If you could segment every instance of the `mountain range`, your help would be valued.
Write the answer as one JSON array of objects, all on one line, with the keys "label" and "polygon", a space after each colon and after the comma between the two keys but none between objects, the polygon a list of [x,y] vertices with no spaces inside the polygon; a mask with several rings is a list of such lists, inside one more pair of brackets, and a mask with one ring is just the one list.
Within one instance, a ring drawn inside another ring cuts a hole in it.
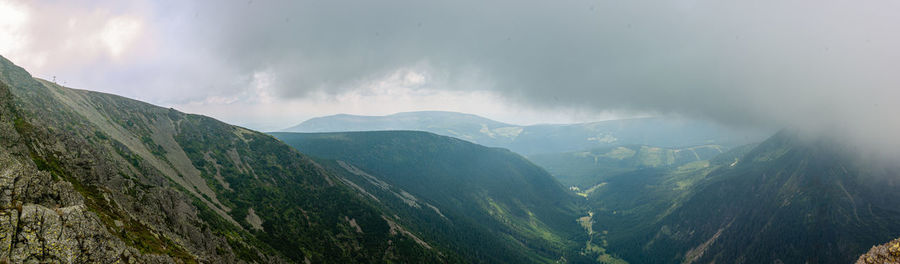
[{"label": "mountain range", "polygon": [[[855,154],[855,148],[828,138],[808,138],[784,129],[759,143],[739,144],[754,141],[752,137],[697,126],[680,127],[652,118],[569,125],[512,126],[466,115],[459,123],[435,119],[427,129],[444,129],[442,133],[415,131],[390,131],[268,134],[110,94],[68,88],[32,76],[26,71],[0,56],[0,246],[0,261],[16,263],[651,263],[868,263],[891,258],[900,229],[900,197],[896,179],[900,171],[894,164],[875,164]],[[457,114],[440,113],[456,121]]]},{"label": "mountain range", "polygon": [[310,119],[298,125],[285,129],[284,132],[333,132],[395,130],[419,130],[462,139],[486,146],[507,148],[517,153],[525,155],[579,151],[595,148],[628,145],[646,145],[671,148],[713,144],[729,147],[760,141],[773,132],[757,129],[735,129],[710,122],[672,118],[640,118],[573,124],[549,124],[524,126],[508,124],[473,115],[453,112],[426,111],[424,112],[407,112],[384,116],[360,116],[343,114]]}]

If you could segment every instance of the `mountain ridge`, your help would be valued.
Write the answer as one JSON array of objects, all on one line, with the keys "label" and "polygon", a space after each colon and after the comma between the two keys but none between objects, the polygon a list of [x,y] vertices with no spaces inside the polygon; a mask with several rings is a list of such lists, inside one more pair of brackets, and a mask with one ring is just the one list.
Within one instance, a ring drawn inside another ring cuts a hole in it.
[{"label": "mountain ridge", "polygon": [[761,140],[765,132],[761,131],[744,132],[711,123],[693,120],[682,120],[654,117],[626,119],[574,124],[541,124],[524,126],[505,123],[470,114],[439,111],[425,111],[421,112],[405,112],[384,116],[363,116],[342,114],[315,118],[289,128],[283,132],[331,132],[397,130],[412,130],[425,131],[458,138],[487,146],[506,148],[525,155],[579,151],[592,148],[637,144],[661,147],[682,147],[707,144],[718,144],[728,147],[740,145]]},{"label": "mountain ridge", "polygon": [[[8,202],[1,207],[0,214],[14,217],[0,223],[9,251],[0,251],[0,258],[12,261],[44,261],[113,262],[120,260],[148,263],[243,262],[446,262],[446,254],[419,244],[410,233],[396,232],[401,227],[382,214],[380,209],[340,183],[310,159],[270,136],[220,122],[208,117],[187,114],[114,95],[66,88],[34,77],[0,56],[0,82],[3,96],[2,139],[8,147],[0,151],[0,161],[11,165],[4,170],[3,181],[9,189],[0,199]],[[366,229],[364,233],[355,232],[355,225]]]},{"label": "mountain ridge", "polygon": [[613,251],[624,255],[627,260],[637,263],[686,262],[719,262],[744,261],[752,263],[779,261],[787,263],[803,262],[818,263],[844,263],[853,261],[871,245],[898,236],[900,228],[892,224],[900,220],[900,213],[895,209],[900,196],[892,191],[898,187],[888,179],[897,175],[895,170],[882,171],[872,170],[861,164],[842,146],[827,142],[804,140],[792,132],[782,131],[732,161],[725,159],[706,169],[702,178],[691,186],[682,199],[676,201],[663,217],[632,235],[610,230],[610,244]]},{"label": "mountain ridge", "polygon": [[[383,119],[400,118],[435,118],[451,116],[454,117],[462,117],[487,123],[498,126],[516,126],[511,124],[496,121],[473,114],[448,111],[440,111],[434,110],[432,111],[420,111],[400,112],[387,115],[367,115],[343,114],[337,114],[311,118],[297,125],[283,129],[276,132],[296,132],[303,131],[311,133],[320,132],[350,132],[340,128],[338,129],[323,127],[316,123],[333,119],[357,120],[385,118]],[[364,129],[362,131],[372,130],[373,129]],[[392,129],[383,129],[387,131]]]}]

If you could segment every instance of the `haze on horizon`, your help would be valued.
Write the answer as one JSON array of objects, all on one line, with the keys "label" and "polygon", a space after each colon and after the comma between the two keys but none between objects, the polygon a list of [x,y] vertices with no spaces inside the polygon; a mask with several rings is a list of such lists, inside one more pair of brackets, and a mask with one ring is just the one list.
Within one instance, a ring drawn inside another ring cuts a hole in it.
[{"label": "haze on horizon", "polygon": [[900,155],[900,119],[895,116],[900,110],[900,76],[895,72],[900,66],[900,11],[900,1],[757,1],[751,2],[689,1],[567,1],[541,2],[497,1],[260,1],[30,1],[0,0],[0,53],[42,78],[54,77],[65,86],[109,92],[220,119],[260,130],[274,130],[290,126],[311,117],[341,113],[378,115],[404,111],[441,110],[472,113],[510,123],[575,122],[643,115],[672,115],[711,120],[734,125],[784,127],[859,144],[881,155]]}]

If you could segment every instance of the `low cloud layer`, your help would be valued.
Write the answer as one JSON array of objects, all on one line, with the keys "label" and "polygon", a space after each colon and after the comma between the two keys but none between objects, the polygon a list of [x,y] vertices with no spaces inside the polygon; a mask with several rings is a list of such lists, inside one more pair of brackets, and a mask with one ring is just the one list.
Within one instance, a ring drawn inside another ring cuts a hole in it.
[{"label": "low cloud layer", "polygon": [[[412,91],[447,92],[463,96],[489,93],[517,107],[540,109],[578,109],[589,112],[648,113],[675,114],[741,125],[795,128],[816,135],[830,135],[886,153],[899,149],[900,105],[895,102],[900,96],[900,18],[900,2],[894,1],[607,1],[263,1],[224,1],[115,4],[96,4],[80,9],[79,18],[107,17],[104,23],[96,23],[101,32],[119,17],[120,38],[128,39],[130,30],[139,32],[130,38],[141,40],[116,49],[107,44],[106,53],[86,59],[92,68],[76,71],[97,79],[79,82],[141,98],[181,105],[225,105],[239,102],[303,108],[296,103],[312,98],[366,93],[382,82],[400,82]],[[33,2],[8,2],[37,10],[44,29],[65,22],[46,19],[42,12],[63,12],[61,8],[35,8]],[[29,50],[56,50],[60,45],[30,46],[18,48],[26,58]],[[72,34],[46,34],[38,36],[42,43],[52,43]],[[60,54],[46,60],[64,60],[68,62],[84,59]]]}]

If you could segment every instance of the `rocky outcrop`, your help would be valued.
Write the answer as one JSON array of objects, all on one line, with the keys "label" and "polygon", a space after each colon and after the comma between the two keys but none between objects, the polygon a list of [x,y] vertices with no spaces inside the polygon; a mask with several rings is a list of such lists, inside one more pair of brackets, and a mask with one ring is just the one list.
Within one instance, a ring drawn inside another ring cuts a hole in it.
[{"label": "rocky outcrop", "polygon": [[174,263],[173,258],[165,255],[143,254],[138,249],[129,246],[113,234],[101,220],[96,213],[86,206],[83,197],[70,182],[60,180],[59,176],[47,171],[38,170],[36,163],[32,160],[27,138],[22,136],[18,131],[30,129],[30,124],[21,119],[12,99],[12,95],[7,85],[0,83],[0,207],[0,261],[16,263],[32,262],[93,263]]},{"label": "rocky outcrop", "polygon": [[868,252],[860,256],[856,263],[857,264],[895,264],[900,263],[900,238],[898,238],[885,244],[872,247]]}]

